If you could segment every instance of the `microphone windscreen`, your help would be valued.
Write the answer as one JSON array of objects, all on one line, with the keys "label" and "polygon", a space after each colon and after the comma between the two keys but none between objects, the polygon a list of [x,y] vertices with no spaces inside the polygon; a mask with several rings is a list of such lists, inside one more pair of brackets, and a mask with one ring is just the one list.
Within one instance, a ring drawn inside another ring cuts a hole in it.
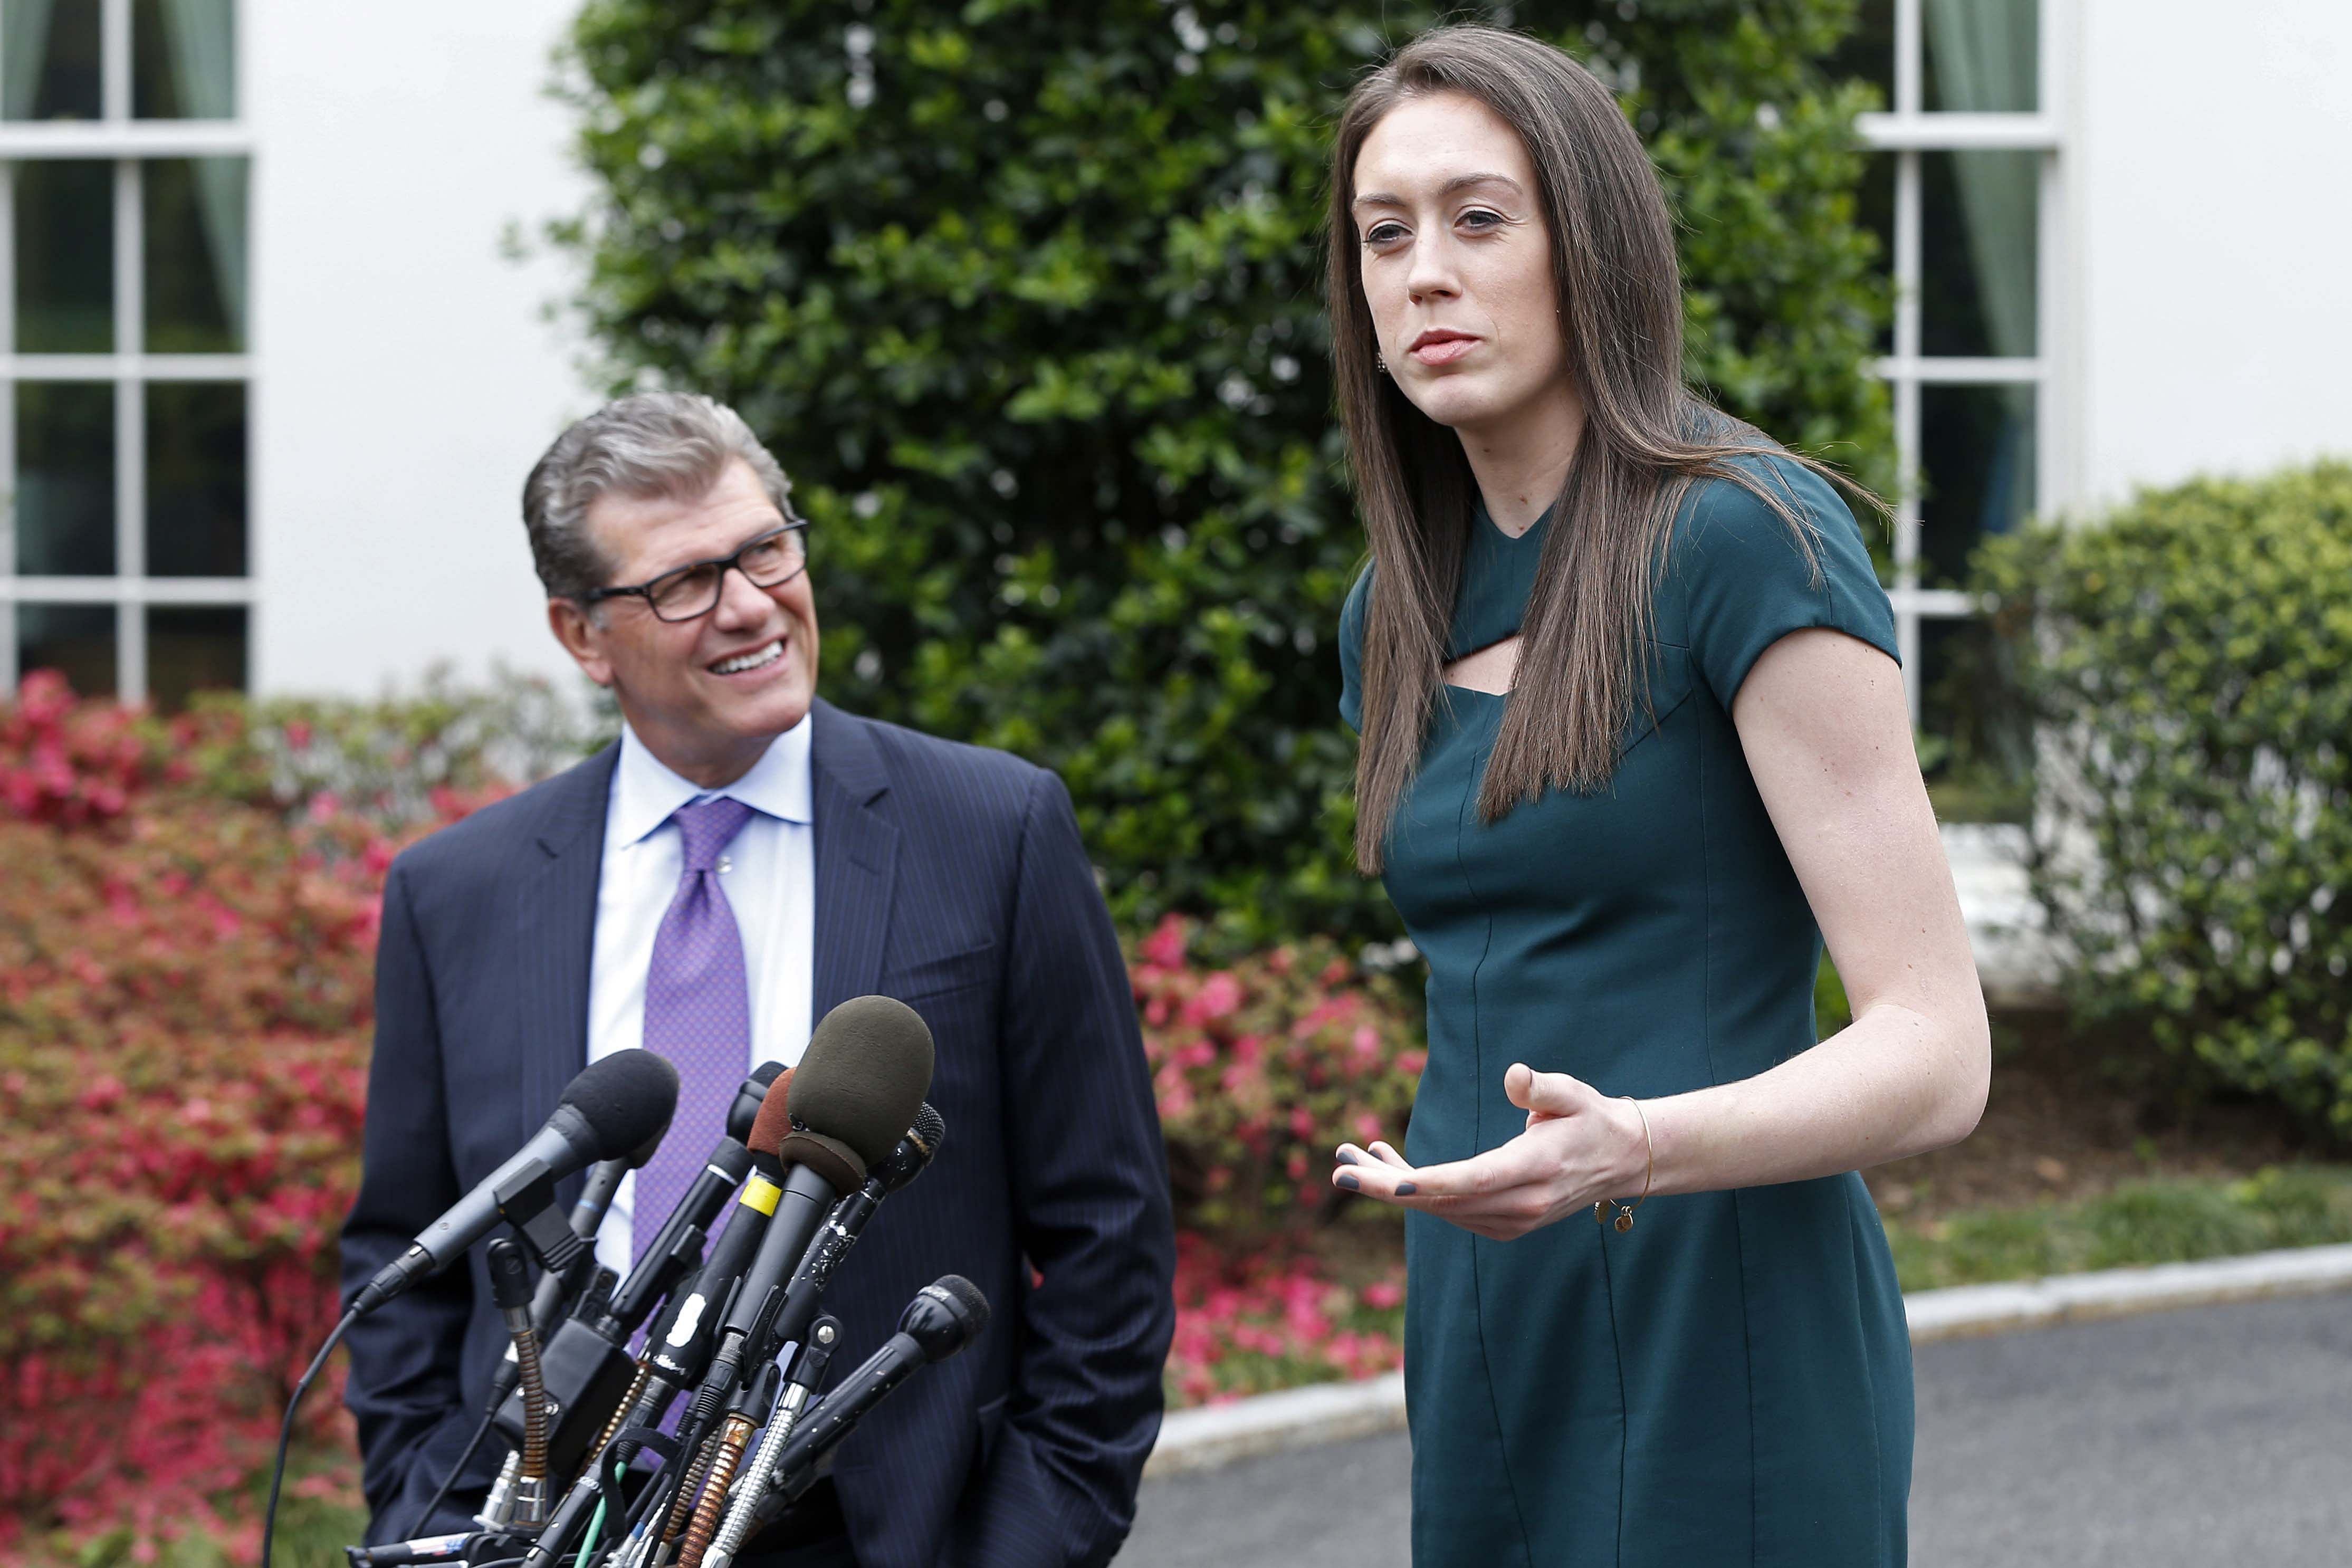
[{"label": "microphone windscreen", "polygon": [[595,1145],[593,1160],[626,1158],[650,1141],[657,1141],[667,1129],[677,1102],[679,1079],[671,1062],[649,1050],[623,1049],[590,1064],[563,1089],[559,1104],[572,1109],[587,1124]]},{"label": "microphone windscreen", "polygon": [[972,1283],[958,1275],[948,1275],[920,1289],[901,1314],[898,1328],[920,1346],[926,1361],[936,1362],[958,1353],[983,1331],[990,1317],[986,1298]]},{"label": "microphone windscreen", "polygon": [[950,1273],[934,1282],[934,1287],[954,1298],[965,1310],[973,1326],[972,1331],[975,1335],[987,1324],[991,1310],[985,1295],[969,1279]]},{"label": "microphone windscreen", "polygon": [[790,1070],[781,1063],[770,1059],[761,1063],[740,1086],[728,1112],[726,1127],[728,1136],[740,1143],[745,1142],[768,1092],[778,1078]]},{"label": "microphone windscreen", "polygon": [[789,1088],[797,1075],[788,1068],[771,1086],[744,1142],[753,1155],[773,1157],[782,1140],[791,1131],[791,1121]]},{"label": "microphone windscreen", "polygon": [[887,1158],[908,1131],[930,1085],[935,1050],[929,1027],[910,1006],[888,997],[870,995],[847,1000],[831,1010],[814,1029],[788,1089],[793,1121],[846,1145],[868,1166]]}]

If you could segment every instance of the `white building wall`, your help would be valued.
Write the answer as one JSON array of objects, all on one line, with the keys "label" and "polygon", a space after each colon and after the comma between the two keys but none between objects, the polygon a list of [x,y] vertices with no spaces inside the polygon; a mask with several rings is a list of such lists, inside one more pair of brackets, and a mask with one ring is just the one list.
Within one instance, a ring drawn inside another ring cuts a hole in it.
[{"label": "white building wall", "polygon": [[[581,347],[541,314],[572,289],[563,261],[504,259],[501,235],[578,206],[587,184],[568,159],[569,111],[545,95],[551,52],[577,0],[244,1],[245,105],[254,134],[254,683],[261,690],[369,692],[444,660],[478,679],[494,663],[561,674],[571,668],[547,634],[516,510],[521,476],[562,425],[594,403],[574,368]],[[2052,312],[2062,415],[2048,501],[2075,510],[2201,471],[2249,472],[2352,447],[2352,398],[2341,391],[2341,366],[2352,363],[2352,0],[2252,0],[2219,16],[2204,0],[2044,0],[2059,10],[2062,226]]]},{"label": "white building wall", "polygon": [[2076,443],[2058,500],[2096,505],[2202,472],[2249,474],[2326,454],[2352,456],[2352,395],[2345,391],[2345,367],[2352,362],[2352,4],[2345,0],[2251,0],[2218,8],[2207,0],[2070,0],[2081,9],[2073,58],[2065,183],[2073,195],[2074,276],[2062,307],[2078,314],[2073,331]]},{"label": "white building wall", "polygon": [[444,660],[477,679],[497,660],[524,670],[572,671],[547,629],[517,509],[524,474],[563,424],[594,405],[574,368],[578,349],[542,320],[542,307],[569,292],[561,260],[516,264],[500,256],[501,235],[576,207],[586,184],[566,156],[570,113],[545,95],[551,48],[577,0],[246,0],[246,108],[256,139],[253,189],[255,643],[251,663],[257,690],[369,694]]}]

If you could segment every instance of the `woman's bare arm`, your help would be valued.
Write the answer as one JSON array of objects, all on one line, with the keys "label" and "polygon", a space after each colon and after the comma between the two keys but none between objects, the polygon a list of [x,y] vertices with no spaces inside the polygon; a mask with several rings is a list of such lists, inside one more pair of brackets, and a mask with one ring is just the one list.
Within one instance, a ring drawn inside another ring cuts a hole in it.
[{"label": "woman's bare arm", "polygon": [[[1731,714],[1758,788],[1822,931],[1853,1009],[1853,1024],[1811,1049],[1746,1080],[1643,1102],[1657,1158],[1651,1192],[1664,1194],[1769,1184],[1862,1168],[1956,1142],[1976,1126],[1990,1074],[1988,1026],[1967,932],[1916,758],[1898,667],[1868,645],[1837,631],[1813,629],[1785,636],[1759,658],[1739,690]],[[1640,1115],[1606,1086],[1513,1066],[1506,1091],[1530,1117],[1523,1135],[1473,1159],[1415,1171],[1388,1144],[1340,1146],[1335,1184],[1436,1214],[1483,1235],[1510,1237],[1590,1206],[1601,1195],[1631,1198],[1642,1190],[1647,1153]]]}]

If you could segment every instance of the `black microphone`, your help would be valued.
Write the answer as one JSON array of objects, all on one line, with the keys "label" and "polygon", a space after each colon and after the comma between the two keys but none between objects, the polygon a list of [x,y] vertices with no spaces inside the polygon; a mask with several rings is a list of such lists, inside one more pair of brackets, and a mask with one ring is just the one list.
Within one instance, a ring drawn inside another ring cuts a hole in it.
[{"label": "black microphone", "polygon": [[776,1459],[772,1485],[788,1499],[797,1498],[814,1480],[817,1463],[851,1433],[861,1418],[921,1365],[947,1359],[964,1349],[982,1332],[990,1317],[986,1297],[966,1279],[951,1274],[919,1290],[899,1319],[897,1333],[812,1409],[795,1427]]},{"label": "black microphone", "polygon": [[784,1288],[839,1194],[861,1186],[868,1166],[889,1158],[923,1100],[934,1065],[933,1039],[919,1014],[895,999],[865,995],[832,1008],[814,1031],[786,1090],[791,1130],[771,1156],[772,1170],[754,1149],[755,1161],[781,1189],[773,1217],[724,1311],[720,1341],[679,1433],[690,1450],[732,1392],[743,1371],[745,1347],[762,1339],[782,1303]]},{"label": "black microphone", "polygon": [[700,1238],[693,1244],[698,1249],[718,1219],[729,1197],[751,1172],[753,1161],[746,1145],[768,1096],[780,1077],[788,1086],[791,1069],[768,1061],[742,1082],[729,1112],[727,1130],[641,1257],[634,1258],[628,1277],[615,1292],[600,1327],[625,1342],[693,1264],[678,1243],[690,1230]]},{"label": "black microphone", "polygon": [[[626,1339],[609,1316],[593,1324],[575,1318],[565,1324],[550,1350],[562,1359],[564,1388],[572,1394],[553,1446],[559,1468],[576,1467],[618,1405],[628,1405],[616,1429],[656,1423],[678,1390],[694,1383],[709,1365],[730,1289],[754,1256],[781,1192],[775,1184],[754,1173],[740,1194],[733,1214],[699,1271],[677,1286],[634,1368],[623,1347]],[[789,1129],[789,1100],[759,1085],[761,1102],[749,1131],[750,1159],[764,1150],[770,1155]],[[689,1247],[675,1246],[639,1262],[632,1280],[647,1267],[666,1268],[673,1279],[688,1270]],[[520,1413],[511,1398],[499,1416],[502,1427],[520,1432]],[[700,1231],[689,1225],[680,1234],[698,1248]]]},{"label": "black microphone", "polygon": [[887,1158],[870,1167],[863,1186],[840,1201],[803,1253],[772,1324],[750,1345],[749,1363],[770,1358],[788,1343],[801,1343],[832,1278],[884,1198],[902,1189],[924,1171],[939,1151],[945,1135],[944,1119],[928,1101],[919,1108],[911,1128]]},{"label": "black microphone", "polygon": [[781,1063],[772,1060],[761,1063],[740,1085],[728,1113],[726,1123],[726,1135],[739,1142],[747,1142],[767,1094],[780,1079],[788,1085],[792,1069]]},{"label": "black microphone", "polygon": [[[717,1340],[719,1321],[735,1286],[756,1254],[782,1194],[780,1186],[755,1170],[739,1196],[730,1216],[692,1282],[681,1285],[666,1313],[667,1326],[646,1342],[645,1357],[653,1377],[671,1393],[702,1376]],[[751,1130],[748,1149],[755,1164],[762,1153],[771,1157],[790,1129],[789,1099],[769,1094]]]},{"label": "black microphone", "polygon": [[551,1179],[560,1179],[598,1160],[625,1157],[667,1127],[677,1100],[678,1079],[672,1064],[652,1052],[633,1049],[617,1052],[592,1064],[570,1082],[549,1121],[525,1146],[453,1205],[355,1296],[349,1311],[362,1317],[457,1258],[499,1222],[499,1194],[537,1166]]},{"label": "black microphone", "polygon": [[552,1331],[568,1300],[593,1272],[592,1245],[623,1180],[632,1171],[642,1167],[660,1144],[661,1135],[656,1133],[626,1156],[601,1161],[592,1167],[567,1220],[572,1234],[587,1245],[572,1268],[544,1270],[536,1287],[531,1308],[533,1325],[542,1340]]},{"label": "black microphone", "polygon": [[758,1339],[780,1305],[782,1291],[838,1195],[860,1189],[870,1168],[891,1159],[925,1100],[934,1066],[934,1046],[929,1028],[915,1010],[891,998],[866,995],[838,1005],[817,1025],[787,1089],[792,1128],[773,1157],[784,1195],[724,1325],[726,1331]]}]

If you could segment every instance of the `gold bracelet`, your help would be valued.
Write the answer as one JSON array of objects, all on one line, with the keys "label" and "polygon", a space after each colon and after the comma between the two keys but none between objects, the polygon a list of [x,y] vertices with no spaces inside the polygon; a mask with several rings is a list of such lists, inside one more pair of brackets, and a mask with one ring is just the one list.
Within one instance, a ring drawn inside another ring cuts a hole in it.
[{"label": "gold bracelet", "polygon": [[1631,1205],[1620,1205],[1618,1199],[1605,1198],[1596,1201],[1593,1210],[1597,1224],[1609,1224],[1608,1211],[1615,1208],[1614,1228],[1621,1233],[1630,1232],[1633,1225],[1633,1210],[1647,1199],[1654,1173],[1654,1144],[1645,1113],[1638,1100],[1630,1096],[1621,1097],[1634,1105],[1643,1129],[1647,1160],[1643,1192]]}]

